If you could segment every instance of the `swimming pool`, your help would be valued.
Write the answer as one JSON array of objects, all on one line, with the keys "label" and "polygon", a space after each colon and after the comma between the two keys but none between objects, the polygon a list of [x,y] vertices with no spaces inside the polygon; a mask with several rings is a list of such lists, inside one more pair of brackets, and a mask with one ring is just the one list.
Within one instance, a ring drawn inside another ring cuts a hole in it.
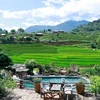
[{"label": "swimming pool", "polygon": [[[89,83],[89,81],[85,78],[80,77],[76,76],[38,76],[38,77],[42,78],[42,82],[46,82],[55,83],[60,83],[64,82],[65,83],[74,84],[80,81],[84,82],[85,83]],[[28,77],[27,80],[24,80],[23,85],[25,88],[30,89],[34,89],[34,82],[30,81],[35,77],[37,76],[33,76],[34,77]]]}]

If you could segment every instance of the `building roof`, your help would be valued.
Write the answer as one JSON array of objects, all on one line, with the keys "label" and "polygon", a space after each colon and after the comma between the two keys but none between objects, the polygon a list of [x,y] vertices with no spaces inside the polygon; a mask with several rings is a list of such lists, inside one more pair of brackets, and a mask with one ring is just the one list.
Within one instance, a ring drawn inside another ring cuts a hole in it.
[{"label": "building roof", "polygon": [[29,69],[21,67],[19,68],[18,69],[17,67],[16,72],[25,72],[29,70]]},{"label": "building roof", "polygon": [[12,69],[15,69],[17,73],[18,72],[25,72],[29,70],[29,69],[26,68],[25,64],[14,64],[12,67]]},{"label": "building roof", "polygon": [[25,64],[15,64],[11,67],[14,69],[22,67],[25,67]]}]

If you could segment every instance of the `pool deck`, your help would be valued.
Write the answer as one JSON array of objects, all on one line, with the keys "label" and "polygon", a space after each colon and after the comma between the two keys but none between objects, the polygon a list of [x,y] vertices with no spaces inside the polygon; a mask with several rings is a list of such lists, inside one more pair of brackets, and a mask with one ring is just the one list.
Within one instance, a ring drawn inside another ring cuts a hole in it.
[{"label": "pool deck", "polygon": [[[20,89],[17,88],[13,90],[12,94],[8,95],[6,98],[0,99],[3,100],[42,100],[44,99],[39,96],[41,95],[37,93],[33,90],[21,89]],[[89,97],[85,96],[78,95],[81,99],[79,100],[97,100],[92,97],[94,96],[87,96]],[[75,98],[74,100],[76,100]],[[98,100],[100,100],[99,98]],[[56,98],[56,100],[57,100],[57,99]],[[67,100],[67,99],[66,98],[66,100]]]}]

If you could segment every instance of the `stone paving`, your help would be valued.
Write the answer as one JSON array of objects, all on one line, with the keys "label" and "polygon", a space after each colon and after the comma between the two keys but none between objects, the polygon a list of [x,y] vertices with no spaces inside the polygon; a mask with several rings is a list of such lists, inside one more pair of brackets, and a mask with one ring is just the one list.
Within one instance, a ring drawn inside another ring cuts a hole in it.
[{"label": "stone paving", "polygon": [[[1,99],[2,100],[42,100],[44,99],[39,96],[41,95],[37,93],[33,90],[21,89],[16,88],[18,89],[14,89],[12,93],[12,94],[9,95],[5,98]],[[78,99],[73,98],[75,99],[73,100],[100,100],[100,98],[97,99],[92,97],[93,96],[85,96],[77,95],[81,98],[80,99],[76,98]],[[67,100],[67,99],[66,98],[66,100]]]},{"label": "stone paving", "polygon": [[5,98],[1,99],[4,100],[42,100],[44,99],[39,96],[41,95],[37,93],[33,90],[19,89],[14,89],[12,93],[13,94],[11,94]]}]

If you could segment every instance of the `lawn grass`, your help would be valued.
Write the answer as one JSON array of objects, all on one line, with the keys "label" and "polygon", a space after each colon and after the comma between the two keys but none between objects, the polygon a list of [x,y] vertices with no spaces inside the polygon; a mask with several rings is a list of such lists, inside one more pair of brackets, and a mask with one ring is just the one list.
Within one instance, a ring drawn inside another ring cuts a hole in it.
[{"label": "lawn grass", "polygon": [[82,48],[75,46],[55,46],[39,44],[0,44],[0,48],[1,48],[6,51],[6,52],[12,59],[14,63],[23,63],[27,60],[31,59],[35,59],[39,64],[44,64],[42,65],[49,64],[52,62],[56,64],[54,65],[60,66],[69,67],[71,63],[74,63],[80,66],[90,66],[96,64],[100,64],[100,50],[93,50],[88,48],[84,48],[80,47]]}]

